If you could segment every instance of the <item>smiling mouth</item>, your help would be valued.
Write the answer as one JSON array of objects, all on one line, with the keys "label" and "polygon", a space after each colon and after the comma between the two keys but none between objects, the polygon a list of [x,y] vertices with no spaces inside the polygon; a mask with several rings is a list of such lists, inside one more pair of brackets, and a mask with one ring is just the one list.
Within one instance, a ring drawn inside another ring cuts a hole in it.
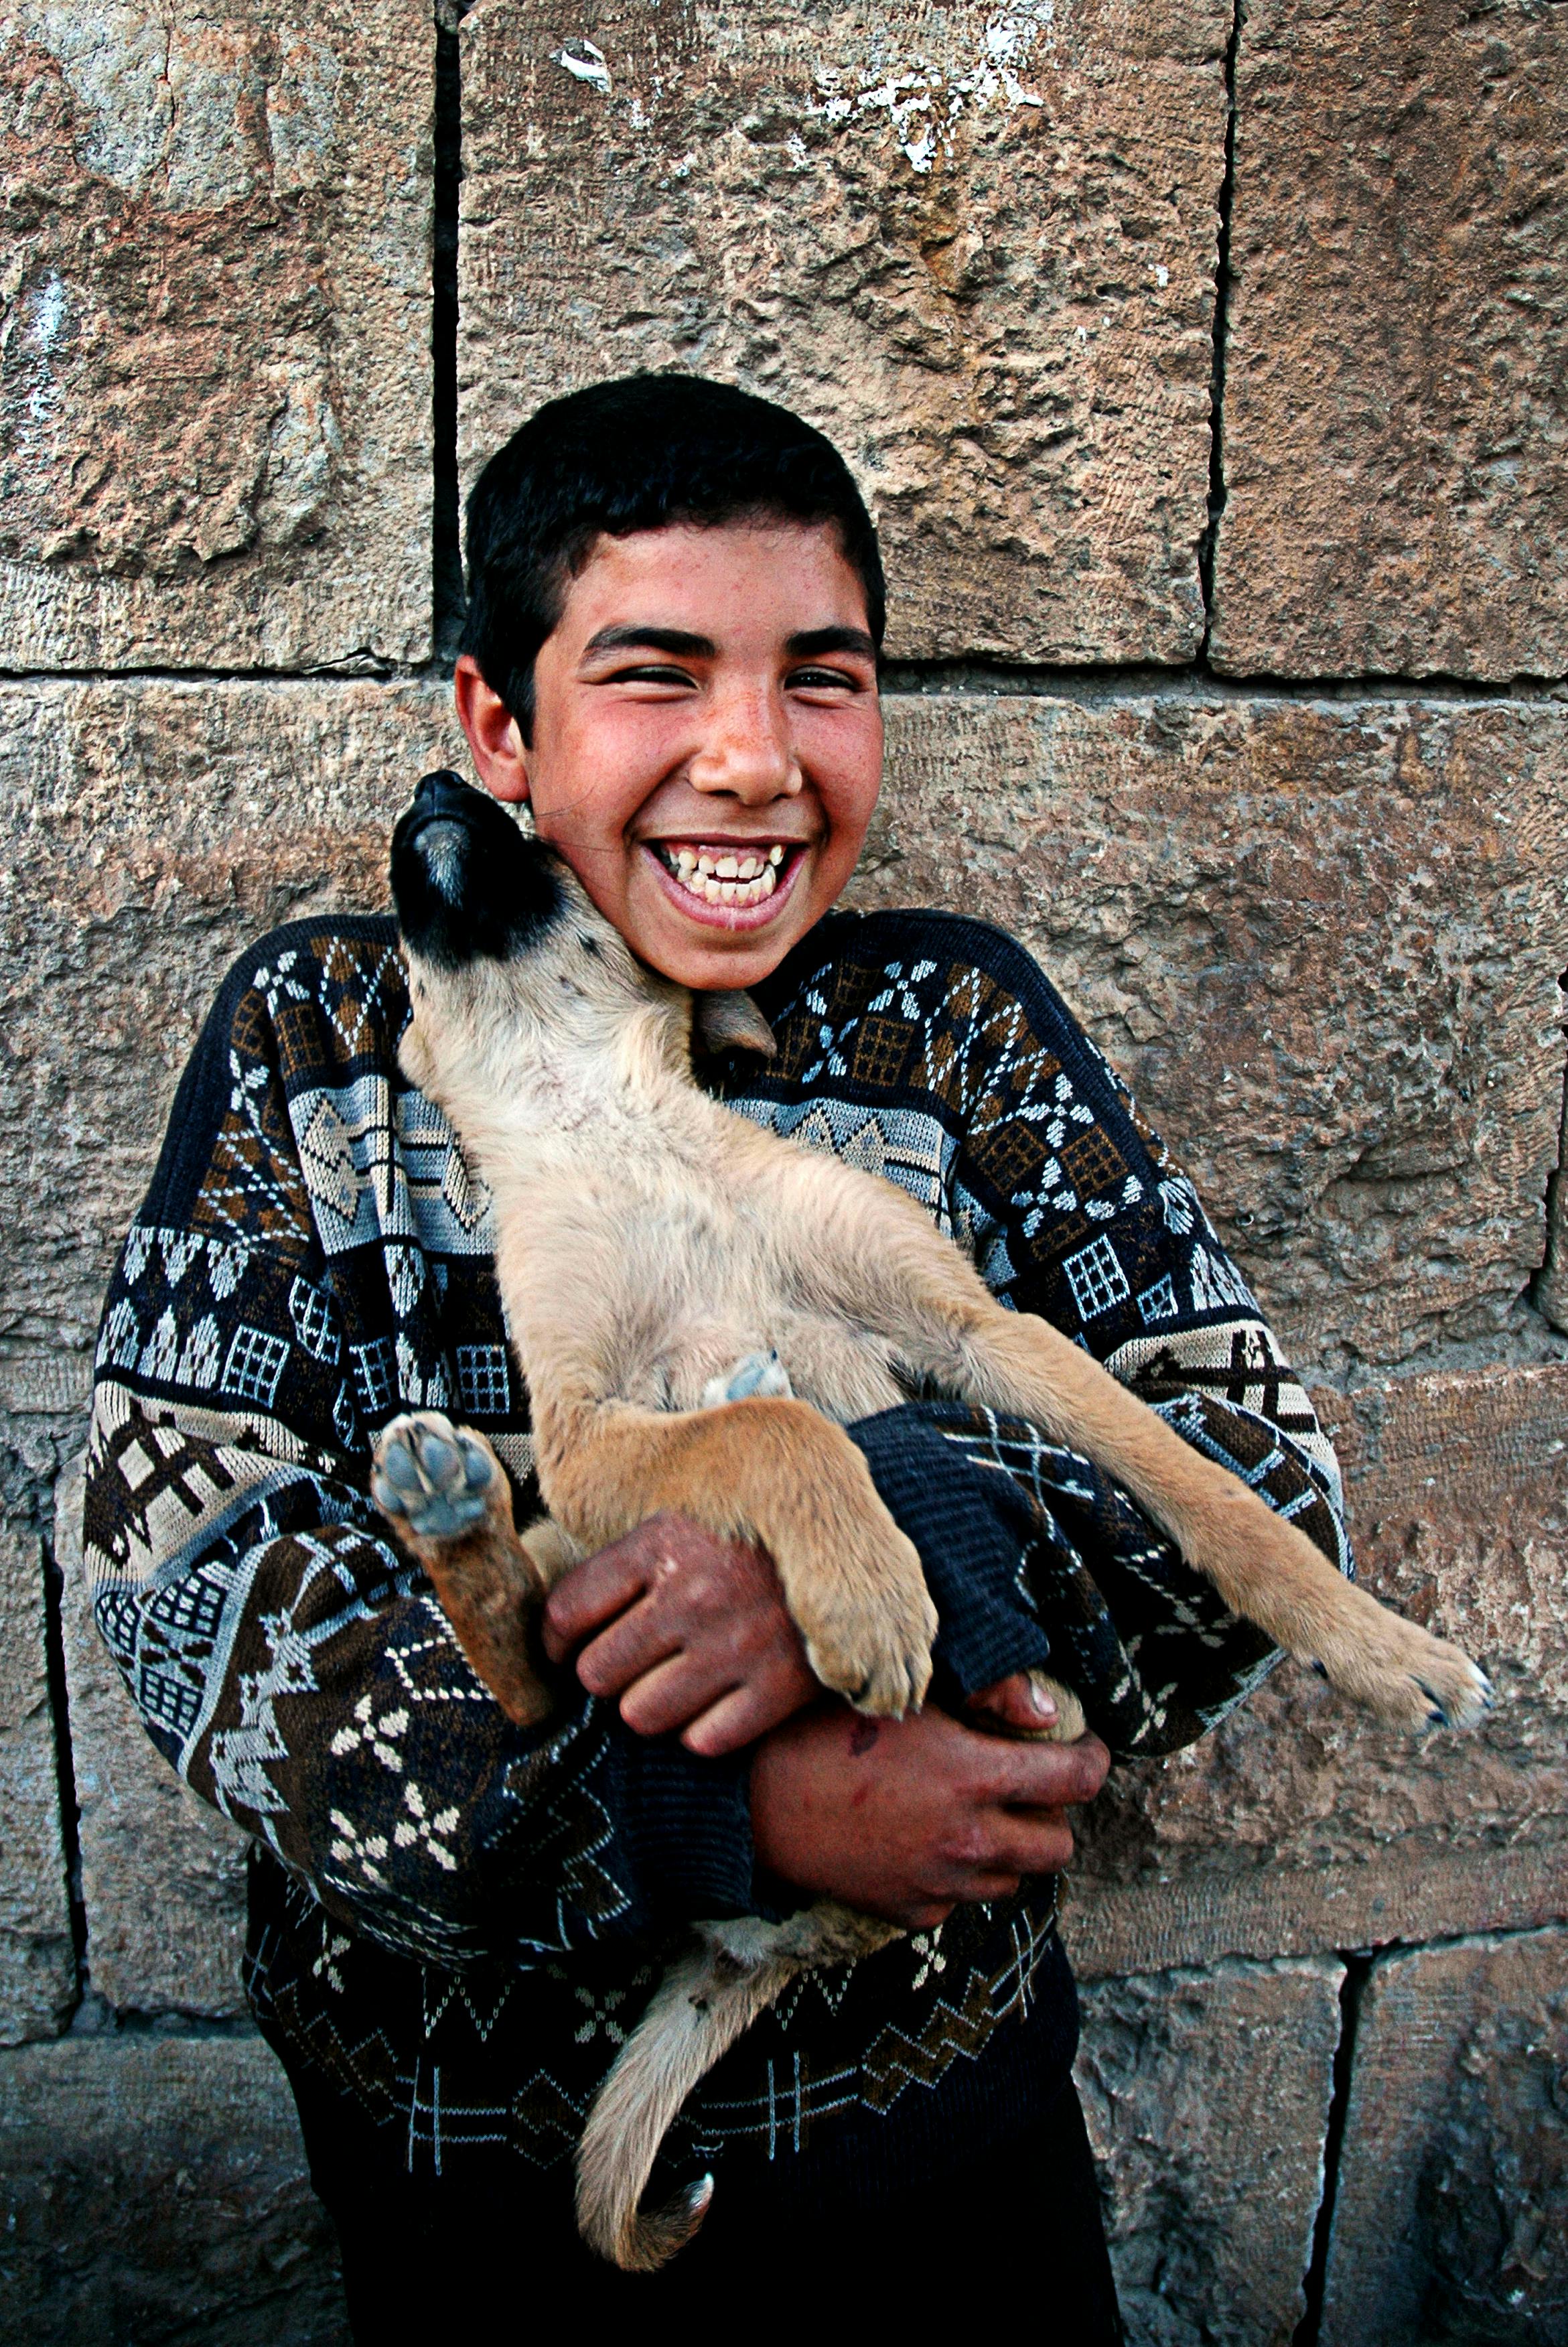
[{"label": "smiling mouth", "polygon": [[709,905],[745,908],[759,906],[771,897],[790,867],[790,860],[804,850],[801,842],[759,843],[753,847],[680,842],[654,841],[647,844],[663,866],[685,891]]}]

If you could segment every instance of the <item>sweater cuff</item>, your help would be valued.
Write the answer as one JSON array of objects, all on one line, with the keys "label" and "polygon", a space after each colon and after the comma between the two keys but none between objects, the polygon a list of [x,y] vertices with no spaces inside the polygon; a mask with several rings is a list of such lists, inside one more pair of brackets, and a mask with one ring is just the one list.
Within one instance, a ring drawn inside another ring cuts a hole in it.
[{"label": "sweater cuff", "polygon": [[616,1720],[611,1730],[611,1795],[621,1840],[651,1920],[661,1924],[753,1912],[755,1858],[748,1796],[748,1754],[744,1752],[713,1761],[692,1755],[673,1737],[643,1738]]},{"label": "sweater cuff", "polygon": [[906,1404],[859,1421],[846,1430],[864,1455],[873,1481],[889,1512],[920,1553],[928,1587],[940,1616],[935,1658],[966,1698],[1020,1671],[1045,1665],[1052,1647],[1026,1589],[1024,1566],[1040,1532],[1026,1498],[1004,1471],[976,1463],[932,1425],[921,1404]]}]

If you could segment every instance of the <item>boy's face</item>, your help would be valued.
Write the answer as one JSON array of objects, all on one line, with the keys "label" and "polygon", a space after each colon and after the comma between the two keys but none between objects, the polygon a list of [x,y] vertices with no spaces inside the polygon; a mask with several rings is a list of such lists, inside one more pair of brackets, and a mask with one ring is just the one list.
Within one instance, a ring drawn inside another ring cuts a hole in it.
[{"label": "boy's face", "polygon": [[458,661],[457,704],[482,781],[502,800],[530,800],[537,832],[564,855],[591,897],[639,957],[669,978],[698,989],[741,988],[761,980],[840,894],[860,852],[880,785],[883,730],[863,593],[831,527],[773,522],[672,528],[596,542],[536,661],[534,742],[524,750],[516,726],[467,655]]}]

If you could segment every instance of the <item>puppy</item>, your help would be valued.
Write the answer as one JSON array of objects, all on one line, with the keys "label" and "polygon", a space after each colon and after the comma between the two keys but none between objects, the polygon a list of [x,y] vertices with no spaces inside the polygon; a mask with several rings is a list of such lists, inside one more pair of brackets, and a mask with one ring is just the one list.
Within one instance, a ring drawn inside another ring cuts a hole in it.
[{"label": "puppy", "polygon": [[[771,1135],[702,1093],[691,1076],[692,996],[640,965],[555,855],[453,775],[427,776],[394,833],[391,876],[408,960],[413,1016],[400,1052],[406,1074],[445,1112],[494,1201],[497,1274],[511,1338],[528,1388],[546,1522],[516,1533],[505,1475],[483,1438],[431,1412],[397,1419],[381,1438],[372,1490],[401,1539],[427,1570],[473,1666],[518,1723],[543,1720],[551,1701],[530,1661],[530,1622],[559,1572],[663,1510],[767,1549],[817,1677],[866,1712],[900,1715],[925,1696],[936,1620],[915,1550],[890,1518],[843,1424],[927,1390],[1025,1419],[1100,1462],[1214,1583],[1227,1605],[1390,1723],[1471,1723],[1490,1698],[1485,1677],[1461,1651],[1382,1609],[1237,1479],[1196,1452],[1079,1347],[1038,1317],[1003,1310],[965,1258],[895,1185]],[[775,1927],[752,1919],[698,1927],[694,1950],[672,1967],[599,2093],[578,2154],[578,2223],[596,2250],[633,2270],[661,2264],[701,2222],[712,2180],[651,2217],[637,2206],[666,2128],[697,2080],[799,1969],[857,1958],[897,1936],[891,1927],[824,1901]],[[1083,1731],[1078,1700],[1054,1684],[1062,1737]],[[728,999],[718,1015],[744,1021],[745,999]]]}]

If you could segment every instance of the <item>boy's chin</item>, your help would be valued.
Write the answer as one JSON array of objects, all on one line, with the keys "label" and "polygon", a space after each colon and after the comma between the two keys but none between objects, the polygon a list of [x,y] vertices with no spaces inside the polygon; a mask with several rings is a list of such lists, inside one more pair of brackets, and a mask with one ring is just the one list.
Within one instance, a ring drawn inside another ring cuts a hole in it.
[{"label": "boy's chin", "polygon": [[688,920],[662,907],[658,918],[628,924],[624,933],[637,957],[674,982],[701,991],[741,989],[759,984],[777,968],[803,930],[794,907],[775,924],[737,935]]},{"label": "boy's chin", "polygon": [[775,918],[755,926],[730,928],[685,914],[662,890],[650,900],[638,901],[639,890],[616,924],[637,957],[667,979],[697,991],[726,990],[750,988],[767,979],[827,907],[814,905],[815,891],[807,888],[780,907]]},{"label": "boy's chin", "polygon": [[645,938],[635,937],[628,939],[638,957],[667,978],[697,991],[732,990],[758,986],[778,967],[798,938],[795,923],[780,924],[778,935],[754,933],[744,939],[727,940],[671,938],[666,934]]}]

